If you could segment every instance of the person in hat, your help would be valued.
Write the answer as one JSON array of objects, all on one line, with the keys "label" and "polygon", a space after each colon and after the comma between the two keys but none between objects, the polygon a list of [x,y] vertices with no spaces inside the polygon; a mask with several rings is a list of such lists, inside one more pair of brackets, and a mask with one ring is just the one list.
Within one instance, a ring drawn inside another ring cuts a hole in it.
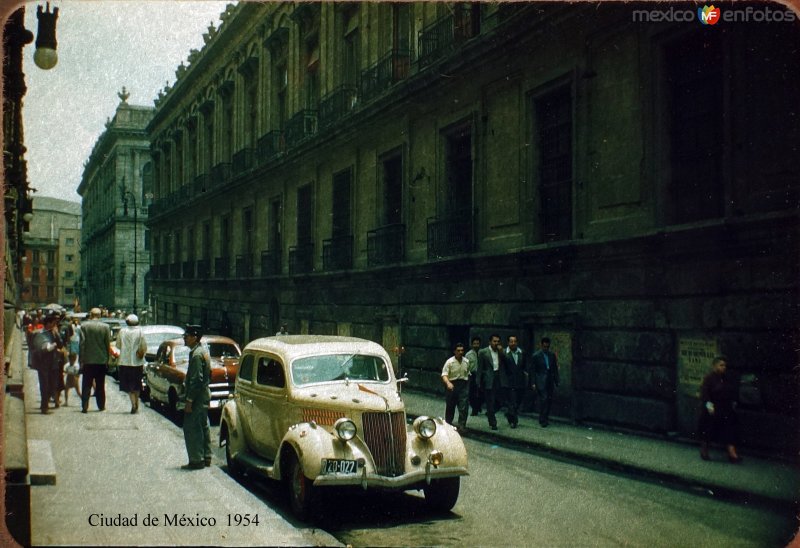
[{"label": "person in hat", "polygon": [[64,345],[58,331],[58,322],[61,316],[55,311],[45,311],[42,317],[43,327],[35,332],[32,338],[31,367],[37,371],[41,398],[40,407],[42,414],[49,414],[49,402],[51,398],[58,398],[57,392],[59,372],[59,360]]},{"label": "person in hat", "polygon": [[122,328],[117,335],[117,348],[120,353],[118,362],[119,384],[122,391],[128,393],[131,404],[131,414],[138,413],[139,403],[139,396],[142,384],[147,344],[139,324],[138,316],[130,313],[126,318],[126,327]]},{"label": "person in hat", "polygon": [[187,470],[196,470],[210,466],[212,456],[210,430],[208,418],[208,409],[211,396],[209,386],[211,369],[209,355],[200,343],[203,334],[202,329],[199,325],[187,325],[183,336],[185,344],[190,348],[190,356],[188,368],[184,381],[184,410],[183,427],[185,441],[189,462],[180,468]]}]

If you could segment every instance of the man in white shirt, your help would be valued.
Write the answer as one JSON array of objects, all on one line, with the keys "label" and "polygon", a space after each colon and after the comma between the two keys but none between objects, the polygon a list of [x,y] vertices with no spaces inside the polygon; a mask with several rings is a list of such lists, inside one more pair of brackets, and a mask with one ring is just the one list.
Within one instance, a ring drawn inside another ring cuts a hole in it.
[{"label": "man in white shirt", "polygon": [[465,346],[460,342],[455,345],[454,355],[445,362],[441,376],[446,389],[446,404],[445,419],[447,423],[452,425],[456,407],[458,408],[458,420],[457,427],[460,431],[465,429],[468,415],[468,397],[469,377],[472,367],[468,359],[464,357]]}]

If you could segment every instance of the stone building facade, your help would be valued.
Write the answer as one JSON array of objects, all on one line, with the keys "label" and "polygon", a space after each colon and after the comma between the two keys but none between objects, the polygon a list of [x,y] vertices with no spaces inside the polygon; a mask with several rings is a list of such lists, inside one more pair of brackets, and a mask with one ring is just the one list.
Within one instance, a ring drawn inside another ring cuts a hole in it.
[{"label": "stone building facade", "polygon": [[107,122],[105,130],[96,143],[86,164],[78,191],[82,198],[83,238],[81,246],[82,262],[80,286],[84,293],[84,308],[101,305],[109,309],[140,313],[147,308],[149,288],[149,236],[146,226],[149,204],[152,198],[152,167],[149,141],[145,130],[153,114],[153,107],[131,105],[127,103],[128,94],[123,87],[114,117]]},{"label": "stone building facade", "polygon": [[282,322],[293,332],[354,335],[382,342],[418,388],[439,389],[439,372],[454,343],[475,336],[519,334],[524,350],[533,352],[541,336],[550,336],[561,360],[562,382],[556,397],[557,413],[574,420],[689,435],[694,431],[699,383],[715,354],[725,353],[742,381],[745,444],[784,449],[797,445],[798,193],[800,126],[793,101],[800,77],[790,54],[800,46],[797,21],[768,24],[731,24],[721,29],[695,23],[652,22],[634,5],[526,3],[242,3],[225,11],[219,28],[209,27],[205,45],[176,70],[176,83],[160,92],[149,129],[154,165],[155,200],[151,209],[153,300],[159,322],[200,322],[243,341],[273,334]]},{"label": "stone building facade", "polygon": [[32,218],[28,225],[29,230],[23,234],[24,255],[23,268],[23,284],[21,290],[21,298],[24,308],[40,307],[50,303],[73,305],[78,297],[76,282],[80,274],[80,254],[81,208],[80,203],[49,197],[35,197],[32,203]]}]

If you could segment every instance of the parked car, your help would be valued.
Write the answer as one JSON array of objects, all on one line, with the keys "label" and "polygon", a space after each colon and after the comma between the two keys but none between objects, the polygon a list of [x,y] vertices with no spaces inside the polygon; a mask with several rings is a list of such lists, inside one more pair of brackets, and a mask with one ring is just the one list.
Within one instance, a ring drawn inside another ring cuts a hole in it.
[{"label": "parked car", "polygon": [[[183,383],[187,372],[190,350],[181,338],[164,341],[159,345],[154,361],[145,365],[145,374],[151,405],[165,404],[171,412],[183,408],[182,400],[184,393]],[[211,396],[210,409],[219,409],[234,391],[236,377],[238,372],[241,349],[233,339],[217,335],[204,335],[200,342],[208,350],[211,361],[211,377],[210,382]]]},{"label": "parked car", "polygon": [[456,504],[460,487],[460,477],[468,474],[466,449],[458,432],[440,418],[420,417],[408,426],[404,405],[388,354],[380,345],[363,339],[331,336],[294,335],[258,339],[245,346],[233,398],[223,407],[220,425],[220,446],[225,448],[228,471],[237,476],[248,472],[287,482],[292,511],[303,520],[312,514],[321,488],[360,486],[364,489],[402,490],[421,489],[429,506],[436,510],[449,510]]},{"label": "parked car", "polygon": [[147,347],[145,358],[146,362],[151,362],[155,361],[158,349],[163,341],[179,338],[184,334],[184,328],[172,325],[147,325],[141,327],[142,333],[146,341]]}]

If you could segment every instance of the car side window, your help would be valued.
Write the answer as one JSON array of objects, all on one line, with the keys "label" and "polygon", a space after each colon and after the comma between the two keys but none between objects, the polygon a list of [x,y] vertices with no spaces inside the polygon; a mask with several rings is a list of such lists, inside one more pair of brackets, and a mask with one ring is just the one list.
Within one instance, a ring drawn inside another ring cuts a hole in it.
[{"label": "car side window", "polygon": [[252,381],[253,377],[253,372],[254,356],[251,354],[246,354],[242,359],[240,365],[238,375],[242,380]]},{"label": "car side window", "polygon": [[257,382],[261,385],[283,388],[286,383],[283,368],[280,363],[273,359],[264,357],[259,358],[257,372]]}]

